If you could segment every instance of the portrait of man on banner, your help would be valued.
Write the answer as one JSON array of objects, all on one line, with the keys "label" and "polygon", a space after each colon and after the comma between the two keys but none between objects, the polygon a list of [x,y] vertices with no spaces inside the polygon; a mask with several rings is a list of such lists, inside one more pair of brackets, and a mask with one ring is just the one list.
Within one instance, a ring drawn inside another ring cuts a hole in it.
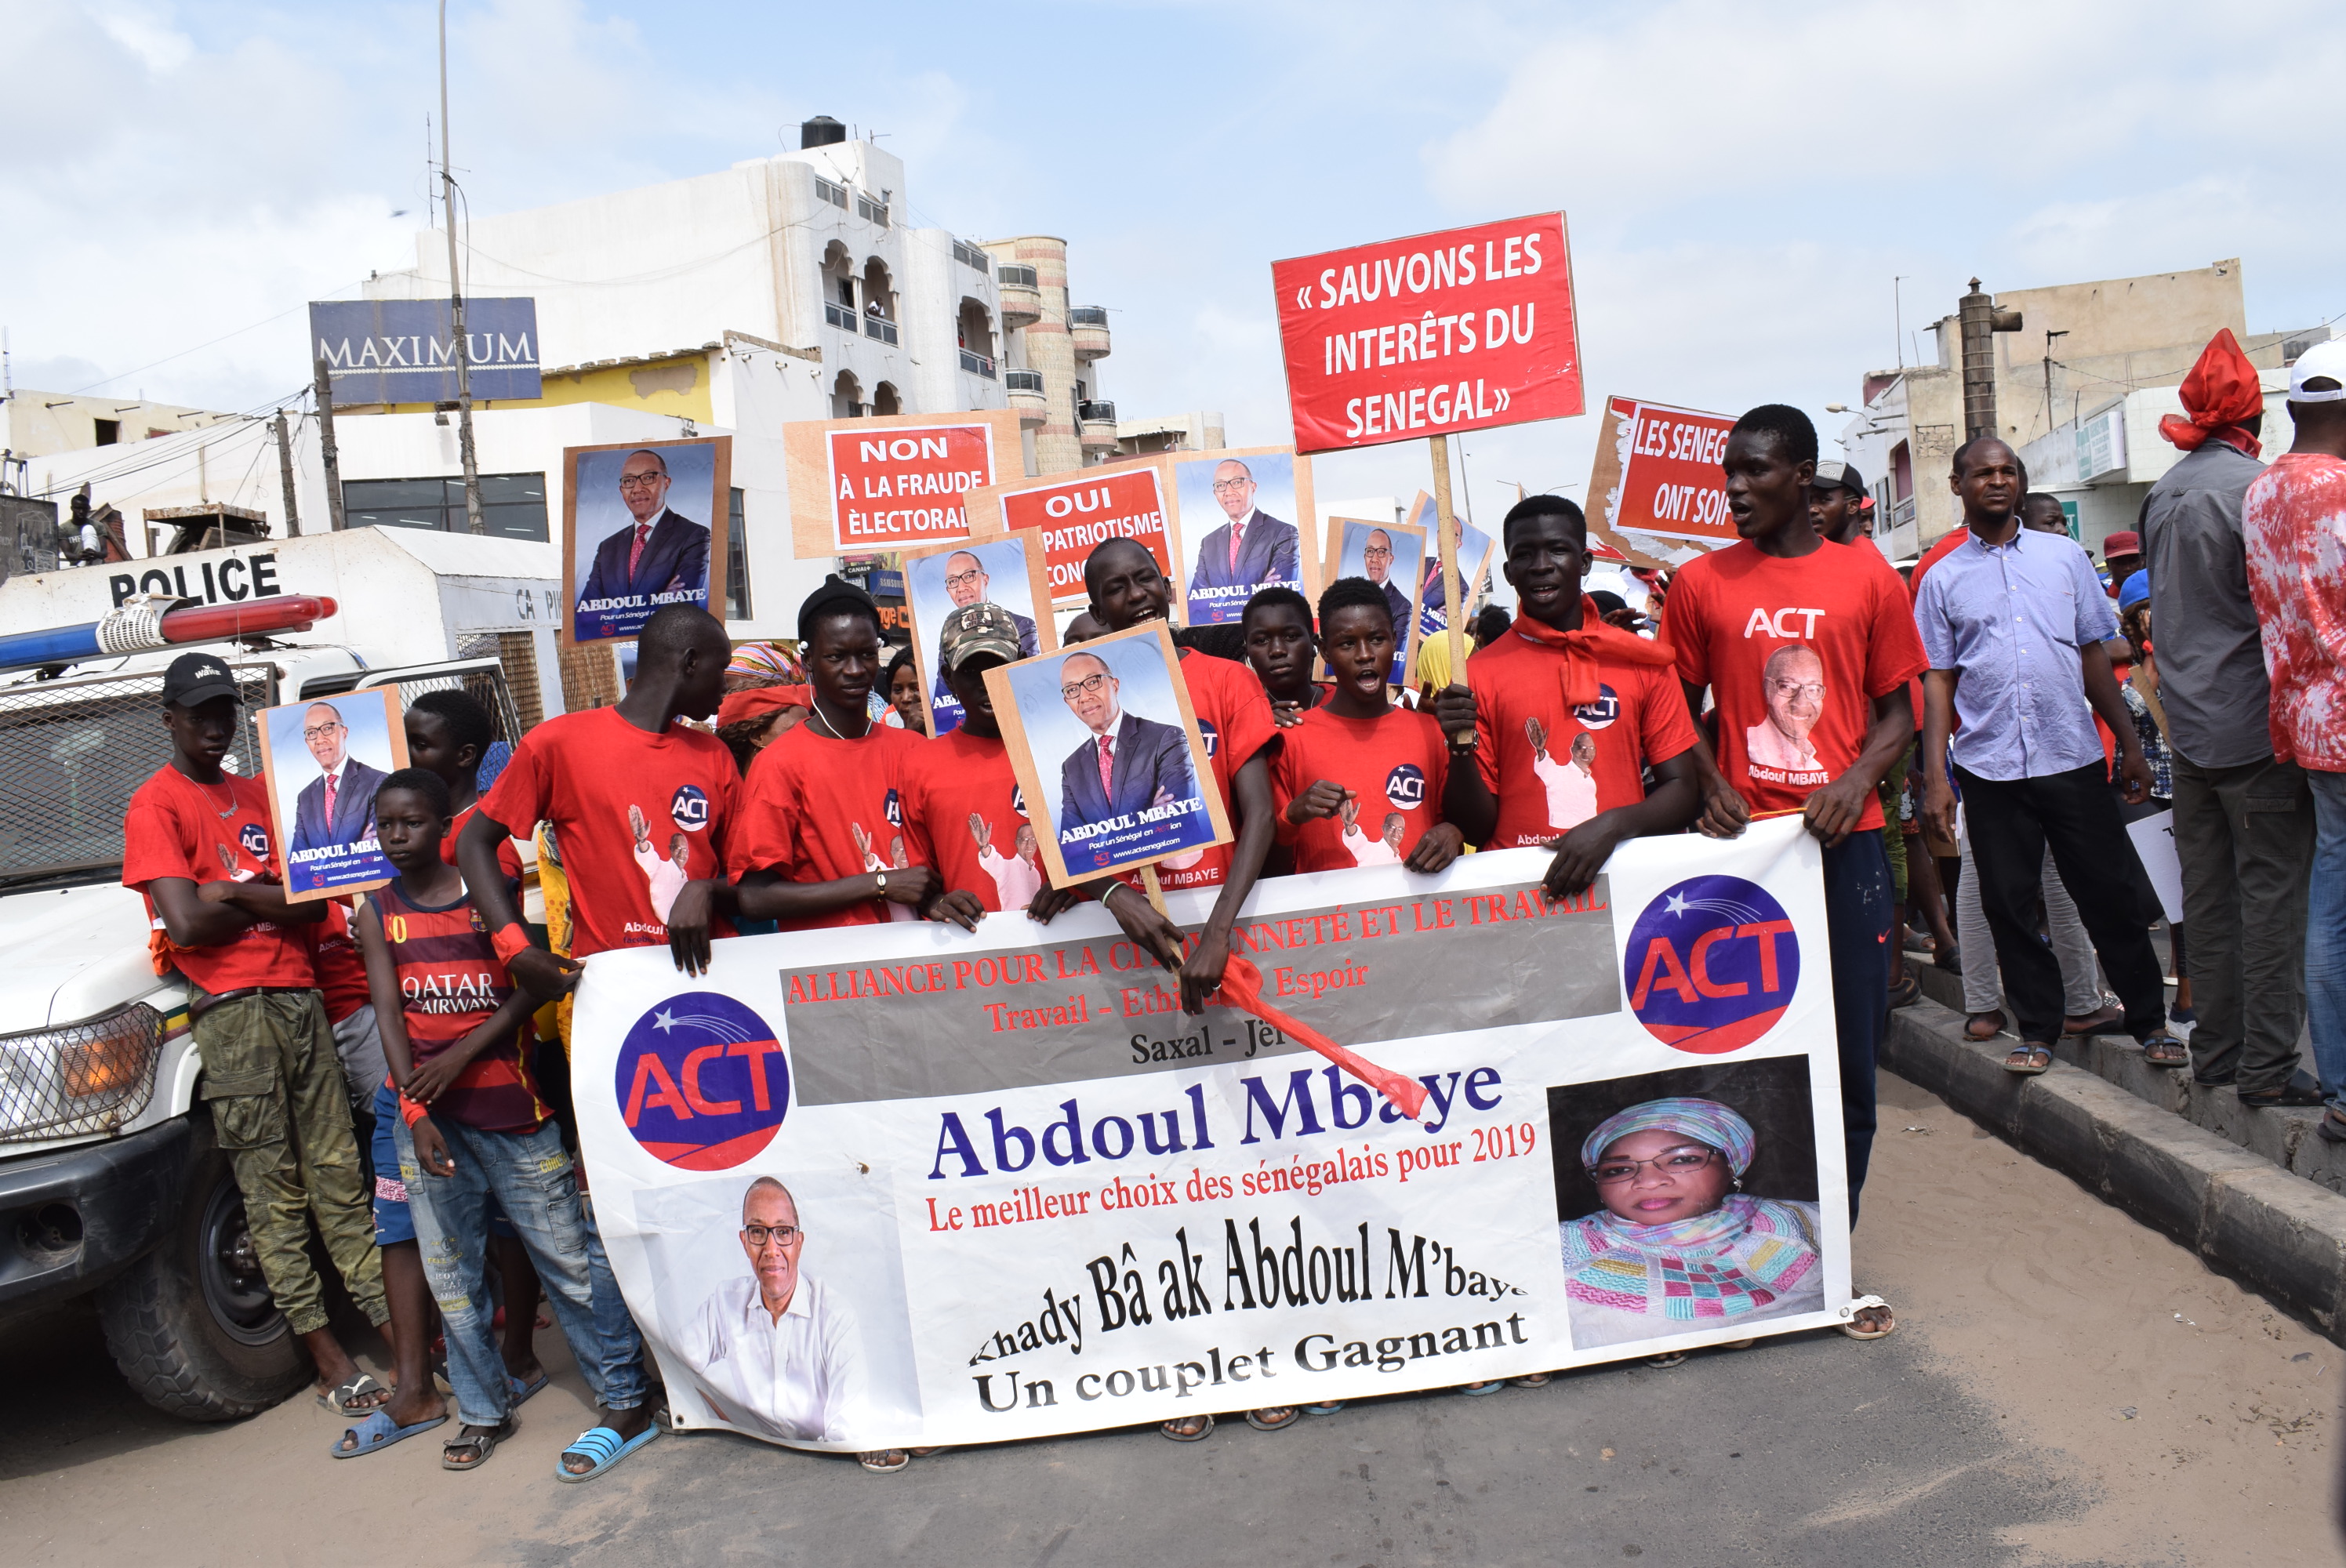
[{"label": "portrait of man on banner", "polygon": [[1203,741],[1169,640],[1160,626],[1153,625],[987,673],[1025,798],[1041,806],[1031,813],[1056,883],[1186,853],[1225,840],[1229,831]]},{"label": "portrait of man on banner", "polygon": [[1304,592],[1301,536],[1292,518],[1300,514],[1294,457],[1286,452],[1206,457],[1173,464],[1184,555],[1186,620],[1191,626],[1239,622],[1248,599],[1265,586],[1282,585]]},{"label": "portrait of man on banner", "polygon": [[[1437,514],[1430,501],[1420,505],[1412,520],[1426,527],[1429,541],[1421,575],[1419,632],[1423,637],[1445,632],[1449,625],[1438,545],[1433,537]],[[1451,527],[1455,547],[1461,596],[1471,603],[1493,560],[1495,541],[1454,513]]]},{"label": "portrait of man on banner", "polygon": [[944,626],[955,610],[983,602],[1001,607],[1016,631],[1019,658],[1035,657],[1055,644],[1039,624],[1035,580],[1040,574],[1028,556],[1040,544],[1030,535],[976,539],[954,546],[907,553],[903,564],[905,601],[911,612],[920,665],[934,733],[941,736],[959,728],[963,712],[946,680],[941,639]]},{"label": "portrait of man on banner", "polygon": [[260,715],[265,774],[280,842],[285,846],[288,897],[321,896],[382,886],[395,874],[376,846],[374,796],[387,775],[408,765],[396,688],[384,687],[264,709]]},{"label": "portrait of man on banner", "polygon": [[1330,517],[1329,582],[1346,577],[1363,578],[1381,588],[1393,620],[1396,645],[1392,680],[1394,685],[1406,685],[1415,640],[1416,591],[1421,579],[1421,565],[1427,548],[1427,535],[1423,527],[1400,524],[1390,524]]},{"label": "portrait of man on banner", "polygon": [[729,474],[729,438],[568,449],[565,540],[574,643],[634,636],[655,611],[673,603],[709,606],[711,561],[722,562],[722,530],[730,502],[723,484]]},{"label": "portrait of man on banner", "polygon": [[846,1441],[860,1392],[861,1359],[856,1326],[839,1301],[800,1267],[807,1240],[796,1200],[787,1186],[772,1176],[761,1176],[750,1182],[742,1196],[738,1241],[746,1260],[746,1271],[724,1280],[711,1292],[687,1329],[683,1353],[728,1421],[749,1418],[778,1438],[805,1441]]}]

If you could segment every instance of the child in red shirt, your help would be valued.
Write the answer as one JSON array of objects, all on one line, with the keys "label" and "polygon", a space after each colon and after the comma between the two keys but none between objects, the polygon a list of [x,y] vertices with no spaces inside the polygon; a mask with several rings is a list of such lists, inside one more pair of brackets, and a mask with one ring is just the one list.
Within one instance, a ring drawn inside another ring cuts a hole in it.
[{"label": "child in red shirt", "polygon": [[1397,863],[1420,872],[1441,871],[1464,850],[1460,830],[1442,820],[1441,808],[1447,771],[1446,743],[1432,717],[1392,705],[1388,690],[1397,633],[1384,589],[1364,578],[1342,578],[1331,585],[1320,600],[1321,641],[1335,680],[1331,697],[1288,728],[1271,772],[1281,842],[1292,845],[1299,872]]},{"label": "child in red shirt", "polygon": [[[436,773],[413,768],[395,772],[380,787],[375,806],[379,845],[401,875],[368,901],[357,925],[391,1071],[400,1089],[394,1138],[423,1268],[439,1308],[462,1429],[444,1444],[444,1469],[476,1470],[514,1430],[513,1409],[544,1378],[516,1378],[492,1338],[492,1314],[484,1283],[491,1204],[509,1217],[578,1360],[587,1365],[604,1353],[595,1323],[584,1220],[570,1160],[529,1067],[531,996],[513,983],[442,844],[453,815],[447,787]],[[430,1318],[395,1314],[395,1342],[404,1382],[412,1361],[428,1387],[423,1348],[430,1339]]]},{"label": "child in red shirt", "polygon": [[1260,590],[1248,601],[1239,623],[1247,658],[1270,700],[1275,723],[1282,729],[1292,728],[1333,693],[1334,684],[1313,680],[1313,667],[1320,646],[1314,633],[1311,606],[1300,592],[1280,584]]},{"label": "child in red shirt", "polygon": [[[1518,503],[1503,524],[1504,573],[1520,597],[1518,618],[1468,662],[1473,688],[1453,685],[1435,697],[1435,715],[1454,743],[1472,730],[1475,747],[1449,770],[1443,812],[1472,841],[1495,848],[1552,845],[1556,850],[1544,882],[1552,897],[1585,891],[1622,839],[1681,830],[1699,809],[1692,756],[1698,738],[1670,679],[1669,649],[1606,625],[1580,585],[1588,563],[1585,515],[1569,499],[1542,494]],[[1643,779],[1648,769],[1656,781],[1649,795]]]},{"label": "child in red shirt", "polygon": [[744,917],[776,920],[786,932],[920,919],[943,889],[933,870],[913,861],[901,805],[902,777],[917,751],[933,744],[922,732],[890,727],[871,718],[866,703],[880,668],[881,625],[877,606],[867,593],[834,575],[815,590],[800,610],[799,629],[814,699],[811,718],[757,754],[746,784],[735,855],[743,874],[730,907]]}]

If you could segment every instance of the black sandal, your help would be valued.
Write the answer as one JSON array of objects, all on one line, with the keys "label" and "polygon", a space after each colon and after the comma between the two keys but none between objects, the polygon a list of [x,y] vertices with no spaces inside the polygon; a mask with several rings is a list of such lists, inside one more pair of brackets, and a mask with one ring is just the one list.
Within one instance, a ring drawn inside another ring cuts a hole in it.
[{"label": "black sandal", "polygon": [[[442,1469],[466,1472],[482,1468],[500,1443],[511,1438],[517,1431],[517,1418],[510,1415],[502,1424],[490,1428],[464,1427],[458,1436],[444,1441]],[[474,1457],[467,1461],[458,1461],[454,1456],[464,1448],[474,1450]]]},{"label": "black sandal", "polygon": [[2191,1060],[2188,1045],[2179,1038],[2162,1031],[2140,1042],[2146,1062],[2151,1066],[2171,1070],[2189,1067]]}]

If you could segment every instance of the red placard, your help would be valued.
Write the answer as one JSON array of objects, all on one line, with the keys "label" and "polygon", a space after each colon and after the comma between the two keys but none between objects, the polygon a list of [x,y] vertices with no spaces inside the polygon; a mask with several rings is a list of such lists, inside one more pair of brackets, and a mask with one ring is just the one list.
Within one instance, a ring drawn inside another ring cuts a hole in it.
[{"label": "red placard", "polygon": [[1156,464],[997,491],[1005,527],[1041,531],[1051,594],[1055,600],[1085,598],[1083,565],[1093,550],[1112,538],[1131,538],[1149,550],[1163,573],[1173,575],[1162,474]]},{"label": "red placard", "polygon": [[993,438],[987,423],[833,428],[826,433],[829,480],[837,547],[842,550],[882,550],[962,538],[969,534],[964,498],[967,491],[994,484]]},{"label": "red placard", "polygon": [[[1718,545],[1734,543],[1739,536],[1727,508],[1721,460],[1736,416],[1688,410],[1617,396],[1609,398],[1598,456],[1599,489],[1595,495],[1602,521],[1611,528]],[[1617,465],[1617,475],[1606,473],[1608,454]],[[1609,455],[1603,448],[1607,435],[1613,443]]]},{"label": "red placard", "polygon": [[1585,410],[1565,215],[1555,212],[1274,262],[1272,268],[1298,453],[1319,453],[1575,415]]}]

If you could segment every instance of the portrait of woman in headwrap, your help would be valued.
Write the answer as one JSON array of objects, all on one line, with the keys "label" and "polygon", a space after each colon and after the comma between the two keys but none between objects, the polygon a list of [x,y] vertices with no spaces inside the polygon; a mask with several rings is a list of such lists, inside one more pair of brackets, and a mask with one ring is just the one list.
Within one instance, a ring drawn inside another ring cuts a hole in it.
[{"label": "portrait of woman in headwrap", "polygon": [[1746,1194],[1740,1185],[1758,1150],[1753,1128],[1739,1112],[1713,1099],[1680,1097],[1651,1100],[1627,1108],[1596,1125],[1581,1145],[1580,1158],[1603,1206],[1597,1212],[1559,1225],[1574,1348],[1582,1349],[1822,1310],[1823,1287],[1818,1204]]}]

